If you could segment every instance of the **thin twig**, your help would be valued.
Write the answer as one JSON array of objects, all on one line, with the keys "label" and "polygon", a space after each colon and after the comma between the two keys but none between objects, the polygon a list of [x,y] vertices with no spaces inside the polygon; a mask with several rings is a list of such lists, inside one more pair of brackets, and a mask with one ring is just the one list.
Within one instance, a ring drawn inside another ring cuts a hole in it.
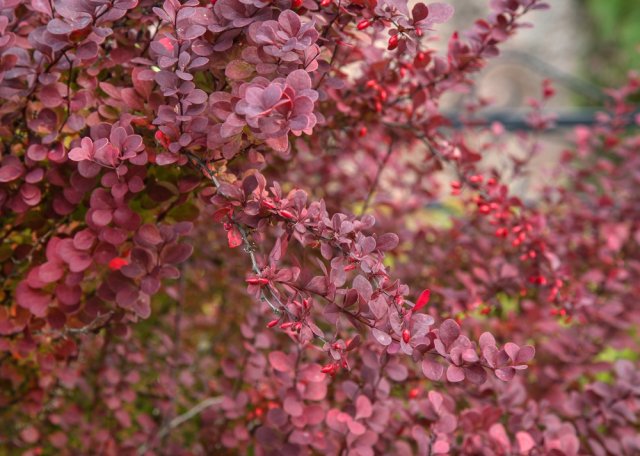
[{"label": "thin twig", "polygon": [[[174,318],[173,347],[173,353],[170,368],[173,385],[178,385],[179,360],[181,352],[181,325],[182,313],[185,300],[186,288],[185,268],[184,265],[181,269],[181,275],[179,285],[179,293]],[[167,414],[165,416],[163,422],[163,427],[173,419],[177,409],[176,404],[178,393],[171,395],[171,404]],[[161,445],[165,444],[162,438],[166,436],[158,436],[157,440]]]},{"label": "thin twig", "polygon": [[382,162],[378,168],[376,175],[366,198],[363,206],[360,212],[360,217],[365,213],[369,206],[374,193],[379,183],[381,175],[389,160],[392,154],[393,150],[393,139],[389,144],[387,151],[384,157]]},{"label": "thin twig", "polygon": [[[156,435],[154,440],[160,440],[172,430],[201,413],[206,409],[212,406],[220,404],[224,398],[221,397],[210,397],[197,404],[186,412],[175,417],[161,428]],[[149,448],[149,444],[147,442],[138,448],[137,453],[139,455],[143,455]]]},{"label": "thin twig", "polygon": [[[231,221],[242,237],[244,250],[249,256],[252,266],[252,270],[256,275],[261,276],[262,271],[257,261],[254,247],[249,237],[246,227],[233,219]],[[213,184],[216,188],[220,188],[220,182],[204,161],[190,152],[186,152],[185,154],[193,165],[201,171]],[[262,289],[260,295],[260,300],[268,304],[274,314],[279,315],[284,311],[290,316],[292,315],[287,308],[272,291],[271,296],[278,302],[279,306],[274,305]]]},{"label": "thin twig", "polygon": [[56,140],[58,136],[59,137],[63,129],[67,124],[69,120],[71,113],[71,85],[73,81],[73,61],[69,58],[65,52],[63,55],[67,62],[69,66],[69,72],[67,80],[66,109],[64,119],[58,130]]}]

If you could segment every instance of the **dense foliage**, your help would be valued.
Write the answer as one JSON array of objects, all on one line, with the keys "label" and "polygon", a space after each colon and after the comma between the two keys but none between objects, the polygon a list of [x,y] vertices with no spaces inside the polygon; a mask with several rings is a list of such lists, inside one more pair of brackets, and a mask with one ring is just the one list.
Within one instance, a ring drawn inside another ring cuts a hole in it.
[{"label": "dense foliage", "polygon": [[[469,90],[472,76],[523,23],[522,16],[547,7],[538,0],[493,0],[491,14],[463,34],[453,33],[444,52],[434,51],[435,32],[454,12],[444,3],[407,5],[405,0],[164,0],[0,0],[0,209],[2,217],[0,335],[0,454],[259,454],[399,455],[424,454],[639,455],[640,375],[637,362],[640,278],[640,164],[637,108],[628,101],[640,88],[640,78],[632,74],[625,88],[608,92],[610,106],[596,127],[578,129],[555,167],[548,164],[555,185],[517,196],[513,184],[526,178],[540,149],[537,133],[510,143],[499,125],[487,126],[474,121],[473,113],[486,102],[470,96],[464,128],[454,131],[439,107],[443,93]],[[540,99],[531,101],[530,124],[538,133],[553,123],[542,108],[554,89],[545,81]]]}]

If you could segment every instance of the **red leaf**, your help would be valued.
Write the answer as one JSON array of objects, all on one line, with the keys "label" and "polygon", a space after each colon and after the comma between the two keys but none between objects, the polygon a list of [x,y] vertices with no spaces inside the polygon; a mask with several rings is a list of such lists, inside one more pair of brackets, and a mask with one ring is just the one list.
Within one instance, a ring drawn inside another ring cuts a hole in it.
[{"label": "red leaf", "polygon": [[46,315],[48,306],[51,301],[51,297],[46,293],[30,288],[24,281],[17,286],[15,294],[17,304],[22,307],[27,309],[37,317],[43,317]]},{"label": "red leaf", "polygon": [[243,243],[242,237],[238,229],[234,226],[232,229],[227,232],[228,242],[230,248],[234,248],[239,246]]},{"label": "red leaf", "polygon": [[425,306],[429,301],[430,297],[430,293],[431,293],[429,289],[425,289],[421,294],[418,299],[413,309],[413,312],[417,312]]},{"label": "red leaf", "polygon": [[128,264],[128,262],[126,259],[119,257],[115,257],[109,261],[108,267],[112,270],[119,270],[124,266]]}]

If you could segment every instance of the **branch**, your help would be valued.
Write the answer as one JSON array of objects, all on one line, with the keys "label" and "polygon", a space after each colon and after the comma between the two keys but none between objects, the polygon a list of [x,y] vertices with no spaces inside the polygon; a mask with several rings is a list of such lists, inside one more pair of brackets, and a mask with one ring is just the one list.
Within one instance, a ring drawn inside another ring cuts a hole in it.
[{"label": "branch", "polygon": [[362,209],[360,212],[360,217],[365,213],[369,206],[373,195],[379,183],[380,178],[383,171],[386,166],[393,151],[393,140],[391,140],[388,147],[387,151],[384,157],[382,162],[378,168],[377,172],[371,187],[368,194],[366,198]]},{"label": "branch", "polygon": [[[217,405],[221,403],[223,399],[222,397],[210,397],[197,404],[186,412],[174,418],[161,428],[152,440],[159,440],[166,436],[170,431],[203,412],[206,409],[214,405]],[[143,455],[150,448],[149,443],[145,443],[138,448],[137,453],[139,455]]]},{"label": "branch", "polygon": [[[262,275],[262,271],[258,264],[253,245],[250,240],[245,226],[234,220],[232,220],[233,225],[237,228],[241,235],[243,242],[244,250],[249,256],[252,265],[252,269],[256,275],[260,276]],[[204,161],[190,152],[185,152],[185,154],[191,163],[205,175],[213,184],[216,188],[220,188],[220,182]],[[261,291],[260,300],[266,302],[272,310],[275,315],[280,315],[283,310],[290,315],[288,310],[272,292],[272,296],[278,301],[280,307],[275,306],[269,299],[263,291]]]}]

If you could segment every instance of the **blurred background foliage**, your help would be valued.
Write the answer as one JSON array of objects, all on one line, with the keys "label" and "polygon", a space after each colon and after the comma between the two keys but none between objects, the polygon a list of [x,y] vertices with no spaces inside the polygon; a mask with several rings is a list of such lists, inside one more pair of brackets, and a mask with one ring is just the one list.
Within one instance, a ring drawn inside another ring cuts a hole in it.
[{"label": "blurred background foliage", "polygon": [[585,5],[586,18],[589,22],[589,31],[587,35],[590,41],[585,59],[584,76],[593,82],[607,86],[619,84],[629,70],[640,70],[640,0],[583,0],[579,2]]}]

